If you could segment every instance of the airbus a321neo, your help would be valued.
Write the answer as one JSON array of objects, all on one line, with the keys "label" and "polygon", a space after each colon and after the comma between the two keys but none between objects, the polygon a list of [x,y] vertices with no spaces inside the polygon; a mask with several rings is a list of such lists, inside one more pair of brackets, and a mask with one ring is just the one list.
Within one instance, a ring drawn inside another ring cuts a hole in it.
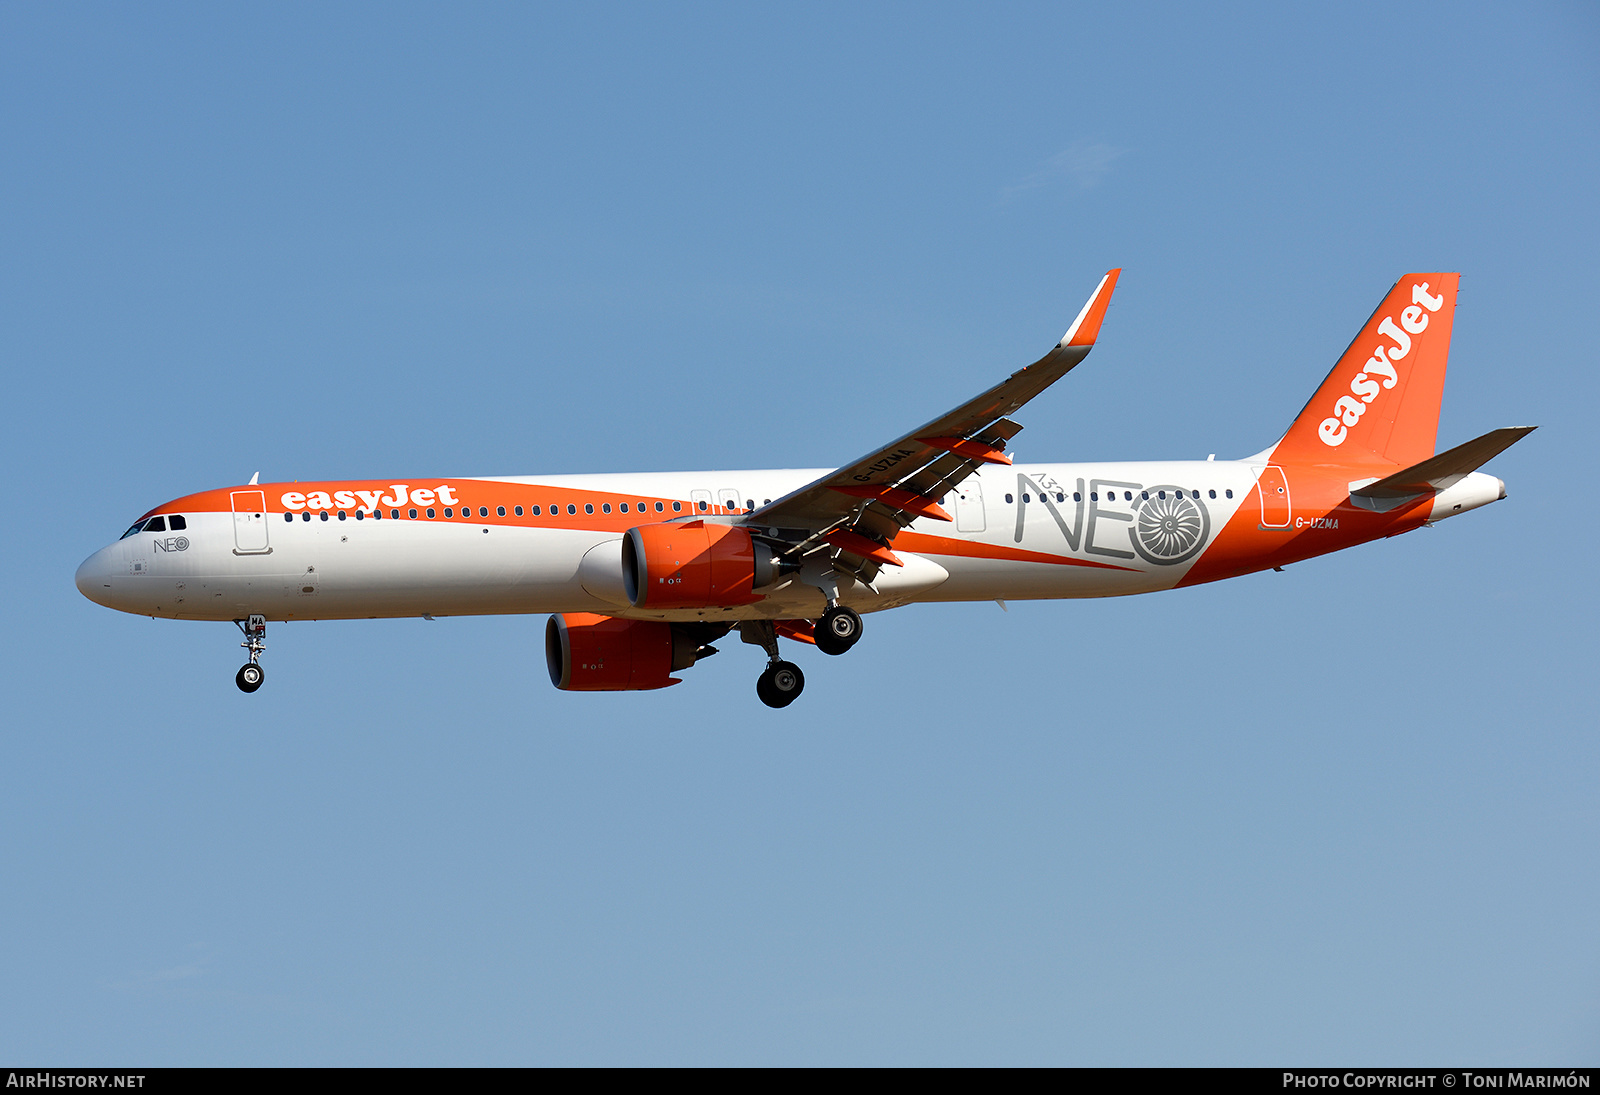
[{"label": "airbus a321neo", "polygon": [[780,638],[814,645],[827,655],[845,654],[863,635],[862,615],[915,602],[1097,597],[1153,592],[1261,571],[1417,528],[1506,497],[1502,480],[1476,470],[1532,428],[1499,429],[1436,455],[1435,440],[1458,284],[1452,273],[1409,273],[1393,287],[1281,439],[1253,457],[1224,461],[1014,465],[1004,449],[1022,428],[1011,416],[1084,359],[1096,340],[1120,270],[1105,275],[1065,336],[1040,359],[950,412],[835,470],[760,470],[542,476],[436,477],[240,485],[189,495],[155,507],[80,565],[75,579],[84,596],[104,606],[144,616],[237,623],[250,659],[236,674],[240,690],[260,688],[266,623],[276,621],[550,612],[544,641],[550,677],[560,690],[647,690],[670,686],[732,630],[767,653],[756,693],[770,707],[785,707],[801,694],[805,678],[780,652]]}]

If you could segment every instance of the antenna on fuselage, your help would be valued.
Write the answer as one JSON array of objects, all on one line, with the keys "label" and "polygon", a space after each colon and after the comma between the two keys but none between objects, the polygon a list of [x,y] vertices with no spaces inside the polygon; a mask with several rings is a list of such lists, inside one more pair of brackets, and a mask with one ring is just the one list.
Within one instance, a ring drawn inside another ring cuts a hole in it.
[{"label": "antenna on fuselage", "polygon": [[248,485],[259,485],[259,471],[254,473],[249,481]]}]

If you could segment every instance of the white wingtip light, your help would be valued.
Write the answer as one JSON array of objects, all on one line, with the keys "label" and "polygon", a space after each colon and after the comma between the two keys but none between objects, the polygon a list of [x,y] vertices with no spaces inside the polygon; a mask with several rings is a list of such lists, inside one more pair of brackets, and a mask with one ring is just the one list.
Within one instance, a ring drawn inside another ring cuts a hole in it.
[{"label": "white wingtip light", "polygon": [[1090,346],[1095,342],[1118,278],[1122,268],[1115,268],[1105,275],[1069,329],[1060,341],[1059,346]]}]

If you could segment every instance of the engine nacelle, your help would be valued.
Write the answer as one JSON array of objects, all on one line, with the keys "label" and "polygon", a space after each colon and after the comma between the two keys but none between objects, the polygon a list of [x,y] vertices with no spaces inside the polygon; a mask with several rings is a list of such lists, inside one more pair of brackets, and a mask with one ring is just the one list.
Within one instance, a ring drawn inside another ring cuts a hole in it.
[{"label": "engine nacelle", "polygon": [[546,632],[546,659],[552,682],[558,689],[583,691],[653,690],[680,683],[671,673],[694,665],[699,644],[682,628],[664,622],[628,620],[587,613],[568,613],[550,616]]},{"label": "engine nacelle", "polygon": [[680,523],[671,522],[635,527],[624,538],[622,548],[624,588],[632,606],[643,608],[699,608],[751,604],[762,599],[751,591],[771,583],[776,574],[771,550],[753,539],[745,528],[722,524],[710,524],[699,520]]}]

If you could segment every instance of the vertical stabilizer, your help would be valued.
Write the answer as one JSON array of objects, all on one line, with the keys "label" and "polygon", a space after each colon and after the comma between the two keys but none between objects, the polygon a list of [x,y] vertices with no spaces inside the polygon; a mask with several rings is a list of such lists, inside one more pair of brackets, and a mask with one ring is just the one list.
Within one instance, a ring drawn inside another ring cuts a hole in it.
[{"label": "vertical stabilizer", "polygon": [[1459,278],[1456,273],[1413,273],[1399,279],[1272,452],[1273,463],[1410,466],[1433,456]]}]

